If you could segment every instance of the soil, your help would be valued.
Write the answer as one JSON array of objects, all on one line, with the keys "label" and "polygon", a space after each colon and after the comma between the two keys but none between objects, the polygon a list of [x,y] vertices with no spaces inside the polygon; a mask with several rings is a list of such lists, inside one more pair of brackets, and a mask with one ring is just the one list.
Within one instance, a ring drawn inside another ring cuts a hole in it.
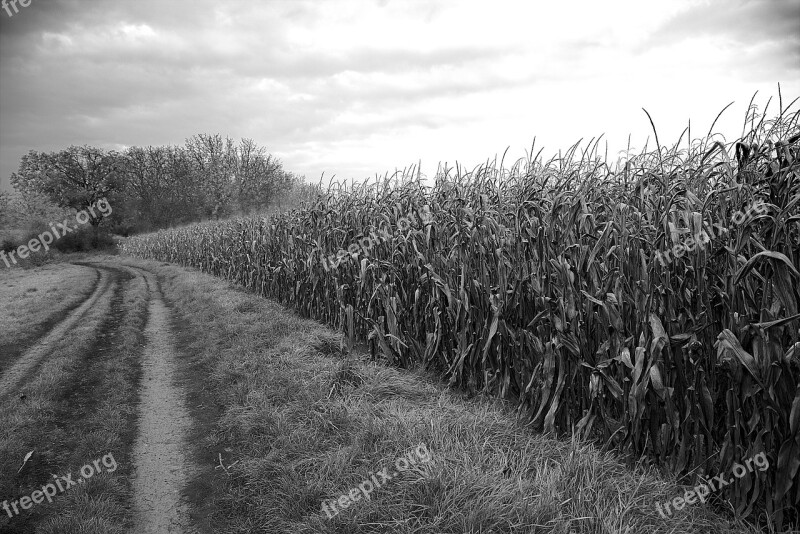
[{"label": "soil", "polygon": [[136,269],[146,278],[150,293],[149,318],[145,333],[147,341],[142,362],[142,376],[139,415],[139,433],[134,446],[133,455],[136,473],[132,481],[135,516],[135,532],[143,534],[187,533],[189,523],[186,503],[181,494],[190,476],[186,439],[191,420],[186,405],[185,395],[176,383],[177,373],[177,355],[169,311],[163,301],[160,289],[152,274]]}]

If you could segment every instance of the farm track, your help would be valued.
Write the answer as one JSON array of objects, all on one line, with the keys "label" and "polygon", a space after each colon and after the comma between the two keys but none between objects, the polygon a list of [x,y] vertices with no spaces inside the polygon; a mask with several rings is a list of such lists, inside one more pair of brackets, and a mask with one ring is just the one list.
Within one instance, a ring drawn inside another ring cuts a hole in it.
[{"label": "farm track", "polygon": [[[137,414],[129,451],[131,468],[130,480],[131,493],[130,508],[133,513],[133,532],[140,534],[193,533],[189,516],[189,507],[182,495],[192,473],[191,462],[187,460],[187,436],[191,421],[184,392],[176,382],[178,375],[178,353],[172,329],[172,315],[164,302],[157,277],[149,271],[102,260],[74,263],[93,270],[97,279],[91,294],[41,337],[31,342],[0,377],[0,399],[10,396],[29,380],[43,361],[57,349],[59,344],[86,321],[91,311],[102,314],[101,325],[91,335],[97,337],[93,342],[91,351],[82,350],[81,360],[89,365],[70,381],[72,390],[88,392],[92,390],[91,382],[104,378],[90,374],[103,357],[97,351],[115,350],[120,338],[128,295],[128,285],[121,282],[132,277],[139,278],[147,290],[136,298],[143,298],[147,313],[143,328],[144,346],[140,346],[141,378],[133,401]],[[61,415],[68,418],[100,404],[98,398],[87,404],[71,394],[62,407],[70,412]]]},{"label": "farm track", "polygon": [[64,337],[66,333],[75,327],[88,311],[102,299],[110,299],[113,293],[116,284],[112,276],[107,270],[94,268],[99,278],[94,290],[88,298],[59,322],[40,340],[34,343],[11,365],[7,369],[0,378],[0,400],[7,395],[41,362],[43,358],[51,352],[51,346]]},{"label": "farm track", "polygon": [[181,495],[192,472],[185,453],[187,447],[186,438],[191,420],[186,404],[185,394],[175,382],[178,376],[176,342],[171,330],[171,314],[163,300],[158,281],[152,273],[144,269],[103,262],[78,264],[127,274],[142,278],[147,288],[148,316],[144,332],[146,344],[142,352],[142,375],[139,389],[138,428],[131,456],[134,467],[134,473],[131,480],[134,527],[132,531],[138,534],[190,533],[187,505]]},{"label": "farm track", "polygon": [[188,531],[187,507],[181,495],[189,477],[189,463],[185,455],[186,437],[190,423],[190,416],[186,407],[185,395],[176,384],[177,372],[177,353],[171,327],[170,313],[163,301],[158,282],[153,274],[141,269],[121,267],[126,270],[144,278],[148,288],[149,298],[149,314],[145,332],[147,343],[143,352],[139,415],[139,432],[134,446],[133,457],[136,473],[132,481],[135,518],[135,532],[145,534],[181,533]]}]

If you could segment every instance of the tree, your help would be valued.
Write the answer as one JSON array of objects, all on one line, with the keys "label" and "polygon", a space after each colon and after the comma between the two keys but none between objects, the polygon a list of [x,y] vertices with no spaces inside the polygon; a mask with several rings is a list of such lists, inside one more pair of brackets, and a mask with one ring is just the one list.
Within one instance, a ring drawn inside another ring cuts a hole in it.
[{"label": "tree", "polygon": [[159,147],[131,147],[124,154],[124,179],[122,210],[129,211],[136,221],[135,225],[140,230],[167,227],[196,220],[202,215],[198,182],[198,177],[191,172],[192,166],[186,151],[180,147],[167,146]]},{"label": "tree", "polygon": [[[60,152],[46,153],[31,151],[23,157],[18,172],[11,175],[11,184],[21,193],[42,193],[59,206],[80,211],[85,210],[118,189],[120,185],[121,172],[120,157],[116,152],[105,152],[98,148],[86,146],[80,147],[73,146]],[[104,215],[89,213],[91,225],[97,226]]]},{"label": "tree", "polygon": [[188,139],[186,143],[186,152],[192,165],[192,171],[204,216],[218,218],[235,213],[248,214],[266,207],[283,191],[290,189],[296,181],[291,174],[284,170],[280,161],[250,139],[242,139],[238,144],[228,137],[224,138],[218,134],[213,135],[199,134]]},{"label": "tree", "polygon": [[4,191],[0,191],[0,229],[1,229],[9,225],[10,219],[10,212],[11,198],[9,193]]},{"label": "tree", "polygon": [[224,139],[218,134],[213,135],[199,134],[186,140],[186,150],[192,165],[192,169],[198,188],[199,198],[204,216],[218,219],[232,212],[232,200],[235,196],[234,186],[236,165],[236,159],[232,155],[232,141],[228,138]]},{"label": "tree", "polygon": [[291,189],[295,181],[292,175],[284,170],[280,161],[272,155],[268,154],[264,148],[258,147],[252,139],[242,139],[235,151],[238,163],[235,176],[239,207],[246,214],[267,206],[273,201],[280,192]]},{"label": "tree", "polygon": [[98,148],[87,146],[78,147],[73,146],[59,152],[47,153],[31,151],[23,157],[18,172],[11,175],[11,184],[21,193],[40,193],[45,195],[56,204],[65,208],[72,208],[78,211],[86,211],[94,231],[95,245],[97,241],[97,231],[104,214],[87,210],[98,201],[107,197],[119,188],[121,176],[121,159],[116,152],[106,152]]}]

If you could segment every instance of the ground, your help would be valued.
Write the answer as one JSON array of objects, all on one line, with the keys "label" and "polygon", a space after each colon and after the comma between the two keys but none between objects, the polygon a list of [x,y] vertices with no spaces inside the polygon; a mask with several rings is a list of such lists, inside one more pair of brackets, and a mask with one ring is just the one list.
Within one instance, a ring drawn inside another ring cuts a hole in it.
[{"label": "ground", "polygon": [[[713,497],[667,514],[658,508],[686,491],[661,474],[584,442],[533,433],[503,402],[485,398],[466,398],[423,370],[399,371],[358,353],[344,354],[338,336],[326,327],[215,278],[170,265],[109,256],[91,256],[29,269],[0,269],[0,427],[0,498],[11,511],[0,510],[0,532],[85,533],[147,532],[282,533],[523,533],[756,532],[730,517]],[[76,482],[46,499],[47,484],[67,485],[68,475]]]}]

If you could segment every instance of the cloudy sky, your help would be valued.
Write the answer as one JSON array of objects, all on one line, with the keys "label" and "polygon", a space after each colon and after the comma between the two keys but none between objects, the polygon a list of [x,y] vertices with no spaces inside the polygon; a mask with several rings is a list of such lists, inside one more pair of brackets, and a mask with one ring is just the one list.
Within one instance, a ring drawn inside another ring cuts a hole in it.
[{"label": "cloudy sky", "polygon": [[629,133],[638,148],[651,133],[643,107],[653,116],[662,142],[675,140],[691,118],[694,133],[707,130],[717,113],[732,100],[737,104],[724,114],[721,129],[734,137],[740,132],[746,104],[756,90],[762,105],[782,87],[784,102],[800,96],[800,0],[551,1],[247,0],[26,0],[27,7],[4,0],[0,15],[0,187],[8,187],[8,179],[28,149],[48,151],[84,144],[118,149],[134,145],[180,144],[195,133],[219,133],[235,138],[250,137],[283,160],[285,167],[315,181],[322,175],[359,180],[422,161],[422,171],[432,176],[439,161],[458,161],[470,167],[509,148],[509,158],[522,157],[534,138],[549,156],[579,140],[604,134],[612,154],[626,146]]}]

